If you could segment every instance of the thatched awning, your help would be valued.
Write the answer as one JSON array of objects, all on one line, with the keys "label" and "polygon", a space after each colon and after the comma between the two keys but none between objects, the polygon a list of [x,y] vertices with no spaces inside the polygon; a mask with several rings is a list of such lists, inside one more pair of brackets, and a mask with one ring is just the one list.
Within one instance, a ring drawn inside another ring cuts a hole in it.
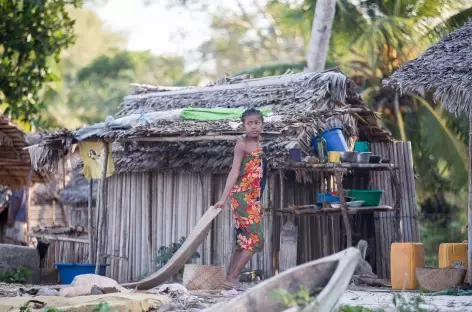
[{"label": "thatched awning", "polygon": [[[28,177],[31,169],[29,152],[23,149],[27,146],[25,139],[25,133],[10,121],[7,117],[0,115],[0,184],[11,189],[15,189],[27,186]],[[33,183],[37,182],[41,183],[49,181],[49,175],[44,172],[33,172],[31,179]]]},{"label": "thatched awning", "polygon": [[435,99],[441,102],[448,111],[455,113],[466,111],[472,104],[472,21],[470,21],[462,27],[450,33],[435,44],[431,45],[424,53],[412,61],[405,64],[395,71],[391,77],[384,80],[384,84],[393,88],[399,90],[403,93],[410,92],[414,92],[423,96],[428,92],[434,91],[434,95]]},{"label": "thatched awning", "polygon": [[140,85],[132,95],[125,97],[122,107],[115,119],[109,118],[103,123],[85,127],[76,131],[58,131],[54,133],[44,133],[40,143],[30,150],[36,168],[44,167],[54,170],[54,164],[62,153],[80,140],[104,140],[113,142],[113,156],[118,172],[157,170],[224,170],[230,166],[234,142],[243,132],[242,126],[235,121],[224,120],[214,121],[203,121],[183,120],[175,117],[175,111],[185,108],[212,108],[216,107],[235,108],[270,108],[273,114],[265,124],[263,137],[269,160],[272,165],[287,162],[287,144],[297,139],[306,150],[310,149],[310,140],[321,131],[337,126],[341,126],[348,141],[357,136],[364,140],[380,142],[390,142],[392,138],[389,132],[381,128],[379,120],[375,113],[368,108],[356,92],[354,83],[341,73],[334,70],[321,73],[306,73],[257,79],[239,80],[231,80],[223,84],[197,88],[182,88],[167,90],[156,87]]}]

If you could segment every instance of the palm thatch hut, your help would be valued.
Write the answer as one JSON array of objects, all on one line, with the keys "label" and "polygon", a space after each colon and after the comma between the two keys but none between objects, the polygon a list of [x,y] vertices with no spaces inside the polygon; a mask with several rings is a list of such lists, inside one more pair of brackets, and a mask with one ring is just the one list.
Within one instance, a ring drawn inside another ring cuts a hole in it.
[{"label": "palm thatch hut", "polygon": [[44,171],[31,171],[30,158],[28,151],[24,149],[28,144],[25,137],[25,133],[16,125],[11,122],[7,117],[0,115],[0,184],[11,189],[18,189],[34,183],[43,183],[49,181],[49,175]]},{"label": "palm thatch hut", "polygon": [[[402,178],[402,192],[413,195],[400,201],[388,179],[388,175],[380,171],[343,169],[343,173],[356,172],[344,180],[343,188],[374,186],[385,190],[382,206],[359,214],[350,211],[345,216],[352,229],[352,243],[362,238],[370,242],[369,258],[380,276],[387,276],[389,247],[399,228],[395,218],[402,215],[403,240],[419,240],[414,189],[410,144],[402,142],[394,142],[389,132],[381,128],[378,117],[365,104],[357,93],[355,84],[339,71],[333,70],[320,73],[306,73],[256,79],[244,77],[227,78],[207,87],[175,88],[139,85],[133,93],[126,97],[118,114],[102,123],[71,131],[62,130],[42,134],[41,142],[29,149],[36,168],[56,169],[61,157],[76,144],[90,139],[111,142],[115,174],[99,182],[98,209],[106,208],[105,235],[108,239],[100,247],[100,255],[109,259],[110,266],[107,275],[120,281],[134,280],[155,270],[158,247],[170,245],[187,235],[207,208],[217,200],[223,190],[227,173],[231,167],[234,143],[244,133],[238,120],[221,120],[203,121],[182,118],[182,111],[187,108],[242,108],[253,107],[270,109],[273,113],[266,118],[262,144],[268,159],[268,181],[262,200],[265,214],[264,229],[266,239],[263,253],[256,254],[248,267],[263,270],[267,277],[275,273],[279,268],[280,229],[291,214],[298,228],[298,252],[295,261],[300,264],[342,250],[347,244],[345,225],[339,209],[321,210],[317,212],[312,209],[292,211],[288,205],[314,207],[317,191],[338,189],[333,180],[333,170],[321,165],[308,165],[291,160],[286,149],[297,141],[306,153],[311,153],[310,142],[315,135],[328,128],[341,126],[346,140],[351,145],[358,138],[372,143],[373,150],[396,164]],[[227,264],[231,253],[233,226],[229,208],[214,223],[208,237],[198,251],[200,255],[199,263],[221,265]],[[396,208],[394,212],[384,211],[387,205]],[[393,169],[388,165],[377,165],[381,169]],[[97,214],[93,218],[96,227]]]},{"label": "palm thatch hut", "polygon": [[[9,211],[8,206],[9,191],[16,190],[24,187],[28,188],[35,183],[47,183],[51,176],[43,170],[35,171],[31,169],[30,158],[28,151],[23,149],[28,145],[25,137],[25,133],[16,125],[11,122],[6,116],[0,115],[0,180],[1,192],[0,199],[1,204],[0,213],[0,242],[19,243],[8,239],[5,234]],[[26,217],[28,220],[28,203],[26,208]],[[27,201],[29,203],[29,196]]]},{"label": "palm thatch hut", "polygon": [[[464,113],[469,115],[469,132],[472,133],[472,62],[470,55],[472,47],[472,21],[469,21],[462,27],[450,33],[436,43],[430,46],[422,55],[400,67],[391,77],[385,80],[384,84],[404,93],[411,92],[425,96],[432,93],[434,99],[441,103],[446,110],[457,115]],[[469,134],[469,184],[468,217],[468,241],[469,245],[468,252],[468,270],[472,273],[472,148],[472,140]],[[472,274],[468,274],[469,283],[472,283]]]},{"label": "palm thatch hut", "polygon": [[[50,243],[44,263],[45,268],[54,268],[55,263],[82,263],[88,261],[88,246],[87,213],[89,197],[89,183],[82,174],[81,159],[77,153],[73,152],[61,165],[49,183],[34,185],[30,191],[31,204],[29,210],[29,216],[30,230],[27,234],[33,242],[39,240]],[[95,204],[97,181],[94,180],[92,198]]]}]

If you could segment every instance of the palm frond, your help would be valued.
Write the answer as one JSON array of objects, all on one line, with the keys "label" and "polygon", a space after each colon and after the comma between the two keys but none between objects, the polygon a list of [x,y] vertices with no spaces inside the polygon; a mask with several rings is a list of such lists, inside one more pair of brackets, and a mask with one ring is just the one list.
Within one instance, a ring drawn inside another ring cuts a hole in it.
[{"label": "palm frond", "polygon": [[427,132],[424,138],[425,152],[430,153],[429,157],[434,155],[437,160],[442,159],[444,167],[450,172],[449,177],[455,177],[450,181],[457,187],[463,187],[467,185],[468,175],[468,160],[466,147],[448,127],[446,118],[442,115],[443,113],[441,106],[435,109],[424,98],[417,96],[412,96],[419,102],[423,108],[421,118]]}]

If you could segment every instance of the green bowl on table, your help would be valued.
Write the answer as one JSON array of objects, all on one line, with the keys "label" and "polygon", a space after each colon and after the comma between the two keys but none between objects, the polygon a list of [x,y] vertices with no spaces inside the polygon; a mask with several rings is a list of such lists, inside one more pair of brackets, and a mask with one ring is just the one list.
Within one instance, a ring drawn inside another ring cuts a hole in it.
[{"label": "green bowl on table", "polygon": [[348,196],[353,198],[357,201],[364,201],[364,205],[362,206],[366,206],[375,207],[379,205],[384,191],[382,190],[349,190],[348,192]]}]

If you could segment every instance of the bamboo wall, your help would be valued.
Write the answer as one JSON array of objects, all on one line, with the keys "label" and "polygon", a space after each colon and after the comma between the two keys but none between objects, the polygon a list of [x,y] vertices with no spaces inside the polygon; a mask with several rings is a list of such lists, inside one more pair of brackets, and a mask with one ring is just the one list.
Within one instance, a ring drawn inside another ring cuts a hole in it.
[{"label": "bamboo wall", "polygon": [[88,209],[87,204],[83,204],[79,205],[73,205],[68,209],[69,213],[70,222],[70,226],[75,227],[85,227],[85,229],[88,225]]},{"label": "bamboo wall", "polygon": [[[107,243],[105,247],[105,253],[109,260],[110,267],[107,275],[119,281],[126,281],[135,280],[155,271],[155,262],[158,249],[162,246],[167,246],[177,241],[183,236],[187,235],[212,202],[212,190],[211,175],[189,174],[184,173],[178,174],[149,172],[115,175],[108,179],[107,186]],[[213,236],[223,238],[227,236],[218,232],[210,234],[201,247],[197,250],[202,257],[195,262],[208,264],[212,262],[212,243]]]},{"label": "bamboo wall", "polygon": [[[414,177],[411,142],[396,142],[391,144],[372,144],[372,152],[389,159],[393,163],[400,167],[397,172],[400,184],[400,218],[401,240],[404,242],[420,242],[418,215]],[[395,217],[395,212],[375,212],[375,226],[377,241],[376,248],[378,253],[381,257],[377,263],[377,274],[384,277],[390,277],[390,244],[396,241]],[[372,174],[373,188],[385,189],[385,193],[382,201],[384,205],[395,200],[393,193],[391,184],[387,172],[377,172]]]},{"label": "bamboo wall", "polygon": [[[110,267],[107,275],[119,281],[137,280],[155,270],[155,261],[158,247],[167,246],[188,234],[207,208],[217,200],[223,190],[226,176],[220,175],[183,173],[179,174],[153,173],[132,173],[112,176],[107,183],[107,242],[104,253],[109,260]],[[286,172],[284,180],[284,204],[280,202],[282,194],[279,175],[274,173],[269,176],[269,182],[263,197],[262,205],[265,209],[264,230],[266,239],[263,252],[256,254],[247,268],[264,270],[266,275],[272,275],[278,266],[278,260],[280,229],[287,217],[276,211],[293,203],[300,205],[314,203],[319,182],[300,184],[295,182],[295,174]],[[345,244],[341,220],[339,216],[325,217],[312,217],[302,216],[295,218],[299,233],[297,262],[302,263],[340,251]],[[201,256],[196,263],[228,266],[233,244],[231,209],[225,209],[213,224],[212,230],[203,245],[197,250]]]},{"label": "bamboo wall", "polygon": [[51,227],[55,225],[65,226],[64,217],[61,207],[57,204],[55,205],[51,202],[39,205],[31,205],[28,209],[28,213],[29,223],[31,228],[38,226],[43,226]]}]

